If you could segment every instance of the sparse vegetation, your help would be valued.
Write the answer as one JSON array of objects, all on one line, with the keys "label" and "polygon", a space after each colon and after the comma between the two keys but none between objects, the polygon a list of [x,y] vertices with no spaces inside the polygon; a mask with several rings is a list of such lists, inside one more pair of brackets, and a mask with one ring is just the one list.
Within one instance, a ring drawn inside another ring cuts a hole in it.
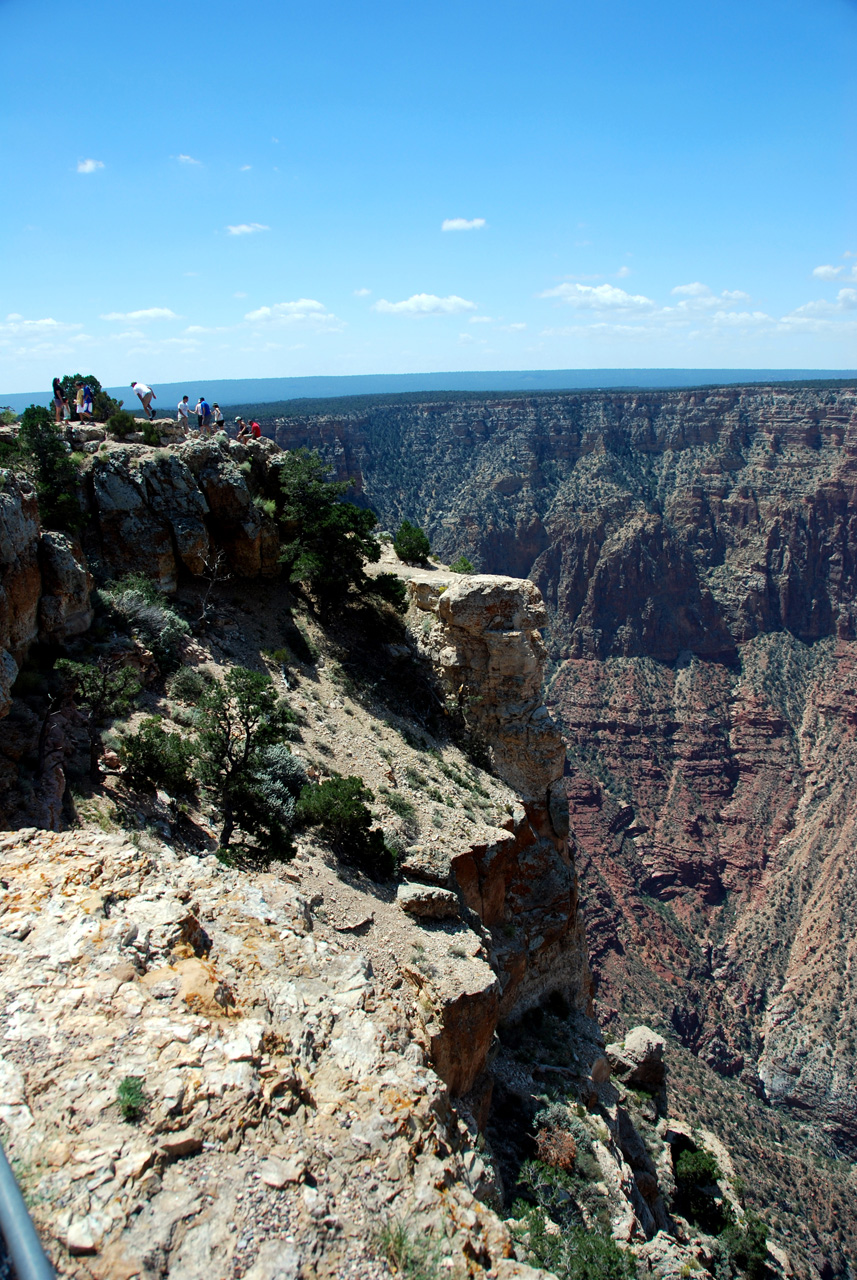
[{"label": "sparse vegetation", "polygon": [[130,574],[99,592],[100,600],[115,617],[123,623],[142,644],[153,652],[162,671],[175,670],[179,661],[179,649],[184,638],[190,634],[190,625],[170,605],[153,581],[140,574]]},{"label": "sparse vegetation", "polygon": [[104,657],[93,663],[80,663],[61,658],[56,664],[55,673],[84,716],[90,743],[90,776],[97,781],[99,774],[98,764],[101,750],[101,728],[109,721],[127,713],[140,691],[140,682],[135,672],[127,666],[117,666]]},{"label": "sparse vegetation", "polygon": [[282,740],[283,728],[295,719],[285,702],[277,696],[268,676],[236,666],[202,696],[199,707],[200,728],[196,741],[199,752],[198,775],[222,813],[220,840],[221,857],[228,862],[265,865],[273,860],[285,860],[292,856],[291,830],[295,815],[295,799],[305,779],[303,767],[294,761]]},{"label": "sparse vegetation", "polygon": [[119,753],[125,767],[127,779],[132,786],[162,789],[171,795],[182,795],[192,788],[191,770],[195,753],[193,744],[179,734],[165,730],[161,717],[149,717],[142,722],[138,731],[125,736],[120,745]]},{"label": "sparse vegetation", "polygon": [[469,575],[475,573],[475,567],[466,556],[461,555],[449,564],[450,571],[457,573]]},{"label": "sparse vegetation", "polygon": [[305,787],[298,800],[296,816],[301,825],[317,827],[336,853],[346,861],[352,861],[374,878],[387,879],[395,870],[395,857],[384,841],[383,831],[372,827],[372,816],[367,804],[375,798],[359,776],[333,778],[314,786]]},{"label": "sparse vegetation", "polygon": [[48,410],[40,406],[31,405],[23,413],[19,435],[20,445],[31,454],[34,462],[36,484],[41,520],[48,528],[78,532],[84,524],[83,509],[78,495],[80,479],[79,469],[72,460],[59,428],[52,420]]},{"label": "sparse vegetation", "polygon": [[133,414],[124,410],[117,410],[107,419],[105,426],[108,433],[118,440],[123,440],[138,429],[138,424]]},{"label": "sparse vegetation", "polygon": [[144,1081],[142,1077],[134,1076],[126,1076],[120,1082],[117,1088],[117,1099],[123,1119],[127,1122],[134,1123],[140,1120],[144,1112],[147,1100],[144,1088]]},{"label": "sparse vegetation", "polygon": [[384,1224],[379,1230],[375,1238],[375,1247],[378,1254],[386,1260],[395,1276],[401,1276],[405,1280],[435,1280],[437,1275],[438,1251],[428,1241],[419,1237],[401,1219],[393,1219]]},{"label": "sparse vegetation", "polygon": [[430,541],[422,529],[407,520],[403,520],[394,538],[393,547],[399,559],[406,563],[422,563],[427,560],[431,552]]}]

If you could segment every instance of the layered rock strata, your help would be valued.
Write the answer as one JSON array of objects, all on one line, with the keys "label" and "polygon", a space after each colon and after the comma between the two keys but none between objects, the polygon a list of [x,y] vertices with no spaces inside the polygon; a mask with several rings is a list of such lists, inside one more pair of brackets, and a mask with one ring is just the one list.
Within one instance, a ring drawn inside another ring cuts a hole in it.
[{"label": "layered rock strata", "polygon": [[[416,631],[421,648],[434,664],[451,708],[461,716],[467,731],[490,751],[493,770],[521,799],[492,839],[453,856],[448,865],[434,864],[418,849],[410,854],[405,868],[424,878],[443,877],[455,885],[464,903],[489,933],[492,961],[500,980],[495,1019],[499,1021],[518,1016],[556,991],[576,1010],[590,1010],[591,988],[574,866],[568,847],[567,804],[561,782],[565,758],[561,740],[541,698],[544,649],[539,631],[546,618],[538,589],[526,581],[484,575],[455,581],[452,586],[413,583],[412,597],[418,616]],[[421,626],[418,615],[427,616],[428,627]]]}]

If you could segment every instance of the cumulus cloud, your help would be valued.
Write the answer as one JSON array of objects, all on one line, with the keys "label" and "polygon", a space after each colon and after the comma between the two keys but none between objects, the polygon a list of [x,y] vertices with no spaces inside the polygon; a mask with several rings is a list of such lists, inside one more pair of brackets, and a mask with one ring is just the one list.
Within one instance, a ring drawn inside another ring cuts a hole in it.
[{"label": "cumulus cloud", "polygon": [[467,219],[461,218],[443,219],[441,230],[445,232],[456,231],[468,231],[481,229],[486,226],[486,220],[482,218]]},{"label": "cumulus cloud", "polygon": [[422,315],[448,315],[459,314],[466,311],[475,311],[477,307],[476,303],[462,298],[456,295],[441,297],[432,294],[420,293],[398,302],[390,302],[383,298],[374,305],[374,309],[385,314]]},{"label": "cumulus cloud", "polygon": [[366,297],[370,295],[372,291],[367,288],[354,289],[353,294],[354,296],[359,298]]},{"label": "cumulus cloud", "polygon": [[227,225],[226,230],[230,235],[237,236],[249,235],[270,230],[269,226],[257,223],[244,223],[246,224]]},{"label": "cumulus cloud", "polygon": [[750,301],[750,295],[740,290],[723,290],[721,294],[722,298],[732,301]]},{"label": "cumulus cloud", "polygon": [[90,158],[78,161],[77,166],[77,172],[81,174],[91,174],[105,167],[104,162]]},{"label": "cumulus cloud", "polygon": [[782,318],[782,322],[787,324],[807,318],[839,314],[850,311],[857,310],[857,289],[851,288],[843,288],[838,291],[836,302],[822,299],[812,301],[797,308]]},{"label": "cumulus cloud", "polygon": [[653,301],[642,295],[631,295],[622,289],[611,285],[589,286],[576,283],[564,283],[554,288],[543,292],[539,296],[543,298],[555,297],[578,309],[605,310],[649,310],[655,306]]},{"label": "cumulus cloud", "polygon": [[201,165],[201,161],[198,160],[187,154],[180,154],[175,157],[179,162],[183,164],[196,166]]},{"label": "cumulus cloud", "polygon": [[310,325],[317,328],[340,328],[342,322],[332,313],[328,312],[323,303],[313,299],[303,298],[262,307],[245,314],[245,320],[253,324],[302,325]]},{"label": "cumulus cloud", "polygon": [[151,320],[172,319],[180,318],[171,309],[154,307],[153,308],[141,309],[125,313],[113,312],[101,315],[100,319],[108,321],[134,322]]},{"label": "cumulus cloud", "polygon": [[672,296],[697,297],[708,296],[711,292],[708,286],[700,282],[694,282],[689,284],[674,287],[671,291]]},{"label": "cumulus cloud", "polygon": [[818,266],[813,269],[812,275],[817,278],[824,280],[831,280],[835,279],[842,274],[844,268],[840,266],[835,266],[828,264]]}]

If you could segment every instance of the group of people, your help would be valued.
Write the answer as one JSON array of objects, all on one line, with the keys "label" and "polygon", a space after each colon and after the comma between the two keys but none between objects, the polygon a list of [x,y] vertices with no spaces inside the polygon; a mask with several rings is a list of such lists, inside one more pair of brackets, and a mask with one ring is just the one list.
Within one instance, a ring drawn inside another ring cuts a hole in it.
[{"label": "group of people", "polygon": [[[93,414],[93,392],[89,384],[79,382],[74,385],[75,399],[75,412],[78,420],[88,422],[92,420]],[[55,416],[55,423],[60,424],[71,420],[71,407],[60,380],[55,377],[52,381],[52,387]]]},{"label": "group of people", "polygon": [[[194,410],[197,421],[197,433],[202,436],[216,433],[226,429],[225,418],[218,404],[210,405],[201,394]],[[89,384],[75,383],[75,410],[78,420],[86,422],[91,421],[93,416],[93,393]],[[56,424],[69,421],[71,417],[71,408],[60,379],[54,377],[52,385]],[[148,419],[153,422],[157,415],[151,403],[157,398],[152,388],[144,383],[132,381],[131,386],[139,399]],[[260,424],[254,420],[248,423],[240,416],[234,420],[237,431],[236,438],[243,442],[252,438],[259,439],[262,434]],[[188,435],[191,428],[189,422],[191,410],[188,396],[184,395],[177,406],[177,422]]]}]

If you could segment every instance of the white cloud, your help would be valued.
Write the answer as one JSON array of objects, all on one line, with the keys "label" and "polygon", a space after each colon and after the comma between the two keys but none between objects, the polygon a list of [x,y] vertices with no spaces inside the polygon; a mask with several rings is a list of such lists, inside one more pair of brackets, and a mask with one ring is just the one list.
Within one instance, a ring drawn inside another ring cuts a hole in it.
[{"label": "white cloud", "polygon": [[51,333],[70,332],[82,328],[81,324],[69,324],[58,321],[50,317],[36,320],[25,320],[19,313],[10,313],[5,324],[0,325],[0,332],[18,335],[37,333],[47,334]]},{"label": "white cloud", "polygon": [[260,232],[266,231],[270,229],[267,225],[256,223],[247,224],[227,225],[226,229],[229,234],[235,236],[240,236],[254,234]]},{"label": "white cloud", "polygon": [[370,296],[372,291],[367,288],[361,288],[353,290],[353,296],[360,298]]},{"label": "white cloud", "polygon": [[242,291],[238,291],[233,294],[234,298],[238,299],[242,299],[247,297],[247,293]]},{"label": "white cloud", "polygon": [[79,161],[77,164],[77,172],[83,174],[91,174],[105,167],[104,162],[90,158]]},{"label": "white cloud", "polygon": [[239,171],[244,172],[251,170],[252,166],[248,164],[240,166]]},{"label": "white cloud", "polygon": [[141,321],[179,318],[171,309],[154,307],[132,311],[126,313],[112,312],[100,316],[101,320],[114,321]]},{"label": "white cloud", "polygon": [[179,162],[183,164],[196,166],[201,165],[200,161],[187,154],[180,154],[175,157]]},{"label": "white cloud", "polygon": [[712,321],[715,325],[736,326],[755,326],[772,322],[772,317],[761,311],[749,312],[727,312],[719,310],[712,317]]},{"label": "white cloud", "polygon": [[245,315],[245,320],[251,323],[286,325],[297,325],[308,324],[317,328],[340,329],[343,323],[318,300],[302,298],[297,300],[261,307]]},{"label": "white cloud", "polygon": [[631,295],[618,287],[606,284],[598,286],[588,286],[577,283],[564,283],[552,289],[542,292],[539,296],[543,298],[557,297],[575,308],[597,310],[649,310],[655,306],[652,300],[642,295]]},{"label": "white cloud", "polygon": [[462,218],[443,219],[441,230],[445,232],[454,231],[468,231],[481,229],[486,226],[486,220],[483,218],[466,219]]},{"label": "white cloud", "polygon": [[723,290],[721,294],[722,298],[733,301],[750,301],[750,295],[740,290]]},{"label": "white cloud", "polygon": [[506,330],[511,332],[524,331],[527,327],[526,323],[520,322],[516,322],[503,327]]},{"label": "white cloud", "polygon": [[374,304],[374,309],[385,314],[423,315],[450,315],[478,309],[476,303],[454,295],[443,297],[422,293],[413,295],[407,299],[393,303],[383,299]]},{"label": "white cloud", "polygon": [[689,284],[675,287],[670,291],[673,296],[698,297],[711,295],[709,287],[699,282],[694,282]]},{"label": "white cloud", "polygon": [[812,301],[797,308],[786,316],[782,317],[782,322],[787,324],[801,321],[805,318],[836,315],[857,309],[857,289],[851,288],[843,288],[838,291],[836,303],[824,299]]},{"label": "white cloud", "polygon": [[826,264],[818,266],[813,269],[812,275],[817,278],[824,280],[832,280],[838,277],[844,271],[843,267]]},{"label": "white cloud", "polygon": [[616,278],[625,278],[631,274],[631,269],[627,265],[623,265],[616,273]]},{"label": "white cloud", "polygon": [[492,317],[481,315],[469,317],[469,323],[473,324],[492,323]]}]

